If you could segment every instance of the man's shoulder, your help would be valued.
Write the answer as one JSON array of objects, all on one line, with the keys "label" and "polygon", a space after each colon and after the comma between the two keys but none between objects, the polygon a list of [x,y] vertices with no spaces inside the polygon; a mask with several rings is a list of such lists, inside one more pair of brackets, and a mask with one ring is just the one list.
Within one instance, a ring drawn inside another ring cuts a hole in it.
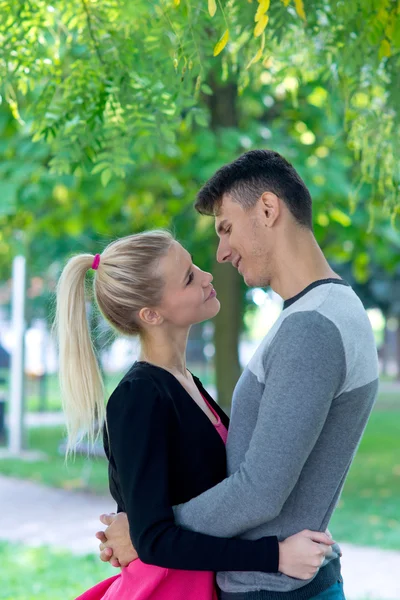
[{"label": "man's shoulder", "polygon": [[324,340],[336,338],[337,343],[340,339],[340,332],[337,324],[330,314],[325,314],[316,308],[306,310],[293,310],[289,312],[284,311],[268,334],[264,338],[257,349],[255,354],[266,354],[273,347],[277,345],[294,345],[298,346],[307,341],[316,343]]}]

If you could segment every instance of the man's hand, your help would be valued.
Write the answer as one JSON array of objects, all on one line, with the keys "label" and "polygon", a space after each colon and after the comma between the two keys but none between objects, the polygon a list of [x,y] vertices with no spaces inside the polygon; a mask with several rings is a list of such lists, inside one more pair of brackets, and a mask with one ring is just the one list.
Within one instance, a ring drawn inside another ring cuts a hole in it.
[{"label": "man's hand", "polygon": [[99,546],[100,552],[100,559],[104,562],[109,562],[115,567],[126,567],[129,563],[138,558],[138,555],[132,544],[129,533],[129,526],[126,513],[110,514],[105,514],[100,516],[100,521],[107,526],[106,530],[97,532],[96,536],[101,542]]}]

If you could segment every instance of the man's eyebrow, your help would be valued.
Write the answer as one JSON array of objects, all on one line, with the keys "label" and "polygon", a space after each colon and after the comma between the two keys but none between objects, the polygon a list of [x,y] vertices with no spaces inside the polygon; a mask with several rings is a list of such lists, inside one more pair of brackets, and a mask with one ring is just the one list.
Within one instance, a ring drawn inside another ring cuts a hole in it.
[{"label": "man's eyebrow", "polygon": [[188,269],[183,280],[183,281],[187,281],[186,280],[189,276],[192,269],[193,263],[193,257],[191,253],[190,255],[192,263]]},{"label": "man's eyebrow", "polygon": [[219,223],[217,227],[217,234],[222,233],[224,232],[227,221],[225,218],[224,220]]}]

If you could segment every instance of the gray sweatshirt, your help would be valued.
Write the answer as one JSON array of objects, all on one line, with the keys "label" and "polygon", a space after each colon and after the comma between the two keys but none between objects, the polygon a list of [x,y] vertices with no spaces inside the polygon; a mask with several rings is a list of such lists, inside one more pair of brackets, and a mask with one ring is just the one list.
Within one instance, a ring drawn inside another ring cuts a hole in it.
[{"label": "gray sweatshirt", "polygon": [[[176,521],[185,528],[215,536],[255,539],[272,534],[282,539],[304,529],[325,531],[334,510],[377,394],[378,382],[378,363],[373,333],[366,313],[358,297],[343,280],[317,281],[286,303],[280,317],[264,339],[240,378],[233,394],[232,412],[227,445],[228,477],[216,486],[190,501],[175,508]],[[312,583],[278,574],[231,572],[221,572],[216,579],[223,592],[238,593],[268,590],[273,593],[265,597],[275,597],[274,592],[290,592],[284,598],[306,598],[316,595]],[[329,566],[326,561],[319,572],[319,578]]]}]

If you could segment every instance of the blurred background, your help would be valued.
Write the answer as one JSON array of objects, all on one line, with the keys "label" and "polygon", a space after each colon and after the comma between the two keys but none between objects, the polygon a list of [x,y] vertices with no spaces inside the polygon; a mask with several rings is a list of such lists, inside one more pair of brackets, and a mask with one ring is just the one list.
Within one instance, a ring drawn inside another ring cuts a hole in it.
[{"label": "blurred background", "polygon": [[[74,461],[64,464],[65,435],[57,377],[57,347],[52,331],[55,285],[66,259],[77,252],[99,253],[114,238],[148,229],[166,227],[185,245],[201,268],[210,270],[223,308],[215,320],[192,328],[188,350],[188,365],[228,413],[235,382],[257,346],[281,312],[282,300],[270,289],[247,289],[234,269],[215,263],[216,238],[212,219],[197,215],[192,207],[197,190],[217,168],[251,148],[271,148],[283,154],[301,174],[313,197],[315,236],[334,269],[352,285],[366,307],[375,335],[382,374],[379,397],[329,529],[343,546],[343,566],[348,600],[399,600],[400,590],[397,573],[400,562],[400,372],[399,93],[400,12],[394,0],[343,3],[279,0],[264,1],[114,0],[77,0],[0,3],[0,329],[0,549],[1,598],[12,600],[72,598],[114,571],[97,559],[94,533],[99,527],[98,514],[115,508],[108,495],[107,466],[100,444],[89,458],[84,443]],[[114,336],[93,305],[88,275],[87,313],[109,393],[139,354],[137,341]]]}]

